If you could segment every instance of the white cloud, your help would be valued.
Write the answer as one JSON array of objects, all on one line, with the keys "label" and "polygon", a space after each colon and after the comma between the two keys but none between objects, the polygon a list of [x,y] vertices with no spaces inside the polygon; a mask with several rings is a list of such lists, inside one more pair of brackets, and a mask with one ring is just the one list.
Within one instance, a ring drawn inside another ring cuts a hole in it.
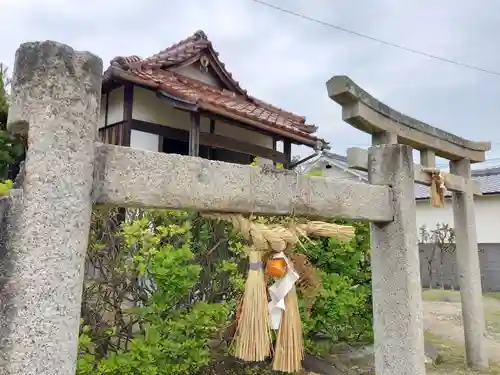
[{"label": "white cloud", "polygon": [[[331,141],[334,151],[343,153],[347,147],[368,143],[369,137],[343,123],[339,106],[327,98],[325,83],[333,74],[346,74],[372,94],[404,113],[424,120],[465,137],[496,142],[490,157],[500,157],[500,134],[492,129],[499,123],[500,77],[469,70],[389,47],[273,10],[248,0],[153,0],[143,3],[133,0],[109,0],[105,2],[94,0],[48,0],[41,2],[33,0],[0,0],[2,7],[2,22],[0,28],[0,60],[12,66],[15,50],[23,41],[52,39],[66,43],[77,49],[89,50],[101,56],[106,67],[110,59],[118,55],[151,55],[202,28],[206,32],[235,78],[255,96],[307,117],[309,121],[320,126],[320,135]],[[467,0],[407,0],[347,1],[335,0],[298,1],[268,0],[275,4],[318,19],[395,43],[493,70],[500,70],[500,54],[495,50],[500,41],[500,25],[497,20],[500,4],[494,0],[482,0],[481,5]]]}]

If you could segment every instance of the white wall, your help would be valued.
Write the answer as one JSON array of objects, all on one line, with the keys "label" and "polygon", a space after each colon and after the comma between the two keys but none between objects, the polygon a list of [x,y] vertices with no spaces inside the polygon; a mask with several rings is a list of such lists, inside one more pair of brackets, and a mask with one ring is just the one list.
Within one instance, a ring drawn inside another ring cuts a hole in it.
[{"label": "white wall", "polygon": [[186,76],[206,83],[217,87],[221,87],[220,80],[216,77],[211,74],[200,69],[201,65],[198,61],[188,66],[169,69],[179,73]]},{"label": "white wall", "polygon": [[[135,119],[179,129],[189,131],[190,127],[190,117],[188,112],[183,111],[176,109],[164,100],[157,97],[155,92],[142,88],[134,87],[133,106],[132,117]],[[215,133],[221,135],[272,149],[273,145],[272,137],[238,127],[229,123],[224,122],[217,120],[215,123]],[[210,120],[202,116],[200,125],[202,132],[210,132]],[[262,162],[270,163],[270,160],[262,160]]]},{"label": "white wall", "polygon": [[131,143],[130,147],[134,148],[139,149],[157,152],[159,147],[159,136],[155,134],[139,131],[132,129],[131,132]]},{"label": "white wall", "polygon": [[[475,196],[475,212],[477,237],[478,243],[500,243],[500,195]],[[445,201],[445,208],[433,208],[428,200],[416,200],[416,210],[417,230],[424,225],[430,230],[435,229],[437,224],[447,224],[453,228],[454,222],[451,197]],[[325,169],[326,161],[321,161],[316,163],[312,169],[321,169],[325,176],[340,179],[360,180],[356,176],[334,165],[331,169]]]},{"label": "white wall", "polygon": [[105,93],[101,98],[99,121],[99,128],[106,126],[105,119],[106,121],[106,115],[105,117],[106,111],[106,106],[107,96]]},{"label": "white wall", "polygon": [[108,115],[108,125],[118,122],[123,121],[124,117],[123,118],[124,100],[124,89],[125,88],[121,87],[116,89],[109,92]]},{"label": "white wall", "polygon": [[[171,106],[168,102],[157,97],[155,92],[150,90],[138,87],[134,87],[132,117],[135,119],[179,129],[189,131],[190,127],[190,117],[188,112],[179,110]],[[215,123],[215,133],[224,136],[271,149],[273,148],[273,140],[271,136],[238,127],[227,122],[217,120]],[[107,125],[123,121],[124,95],[124,88],[120,87],[109,92]],[[203,73],[193,66],[181,68],[182,73],[186,75],[216,86],[220,85],[217,79],[209,74]],[[135,147],[151,149],[155,141],[151,138],[146,138],[138,132],[132,132],[131,137],[131,147]],[[102,99],[100,115],[100,127],[105,126],[106,96],[104,95]],[[201,132],[210,132],[210,120],[205,117],[201,117]],[[261,163],[265,163],[269,164],[273,161],[260,158]],[[157,149],[157,142],[156,144],[155,152]]]},{"label": "white wall", "polygon": [[[156,124],[163,125],[173,128],[189,131],[190,127],[190,116],[188,112],[179,110],[171,106],[168,102],[157,97],[154,91],[138,87],[134,87],[133,100],[133,106],[132,115],[133,119],[144,121]],[[206,132],[210,131],[209,119],[205,118],[201,118],[201,131]]]},{"label": "white wall", "polygon": [[123,121],[124,103],[124,88],[120,87],[109,92],[108,97],[108,113],[107,124],[105,124],[106,114],[106,95],[103,95],[101,99],[101,103],[99,125],[100,128],[109,125],[122,121]]},{"label": "white wall", "polygon": [[[478,243],[500,243],[500,195],[488,195],[484,196],[479,196],[475,197],[475,212],[477,237]],[[434,229],[437,223],[444,223],[454,227],[451,199],[447,199],[444,208],[433,208],[430,204],[429,200],[421,201],[417,201],[417,229],[424,225],[430,229]]]},{"label": "white wall", "polygon": [[266,135],[238,127],[229,123],[220,121],[216,121],[215,126],[215,134],[224,136],[238,140],[257,145],[271,149],[273,148],[273,140],[271,136]]}]

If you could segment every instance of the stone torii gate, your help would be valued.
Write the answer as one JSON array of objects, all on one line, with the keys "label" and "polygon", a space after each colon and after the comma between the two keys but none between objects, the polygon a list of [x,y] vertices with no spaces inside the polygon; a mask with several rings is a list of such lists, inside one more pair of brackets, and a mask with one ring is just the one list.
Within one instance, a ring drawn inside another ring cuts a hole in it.
[{"label": "stone torii gate", "polygon": [[[74,375],[76,363],[84,262],[88,241],[91,211],[94,204],[207,211],[287,215],[292,212],[302,216],[364,219],[372,222],[373,282],[374,291],[376,370],[378,375],[425,375],[421,293],[414,194],[414,179],[428,181],[426,176],[415,172],[411,146],[395,144],[395,134],[402,140],[414,138],[412,127],[374,131],[374,146],[365,155],[352,150],[348,154],[359,162],[358,167],[368,169],[371,184],[298,175],[295,171],[270,170],[191,157],[153,152],[99,143],[97,137],[102,71],[102,60],[87,52],[79,52],[58,42],[47,41],[22,44],[16,53],[8,127],[29,136],[22,186],[0,201],[5,210],[0,222],[0,375]],[[469,160],[478,161],[482,152],[461,144],[456,138],[453,151],[444,155],[453,159],[454,172],[463,175],[454,177],[457,237],[469,360],[476,366],[488,366],[483,340],[484,324],[481,308],[481,292],[475,235]],[[348,80],[333,79],[329,85],[330,95],[344,105],[345,119],[352,123],[364,123],[376,115],[371,124],[394,124],[359,99],[359,90]],[[426,141],[421,144],[443,156],[444,142],[434,128],[436,142],[441,142],[439,147]]]},{"label": "stone torii gate", "polygon": [[[436,168],[436,155],[450,160],[450,174],[445,175],[446,188],[452,192],[457,262],[461,298],[467,362],[473,368],[488,368],[488,363],[480,270],[474,211],[474,195],[482,195],[479,183],[471,179],[471,163],[485,161],[485,151],[491,150],[491,142],[476,142],[467,140],[402,114],[376,99],[346,76],[334,76],[327,83],[329,97],[342,106],[342,119],[356,128],[372,135],[372,145],[405,144],[420,151],[421,165],[413,165],[414,173],[411,179],[420,184],[431,186],[431,176],[424,168]],[[388,369],[392,367],[386,360],[394,357],[393,351],[410,352],[422,347],[422,314],[418,252],[413,245],[418,239],[411,237],[412,244],[408,244],[405,250],[399,253],[390,248],[378,248],[380,226],[375,223],[372,227],[373,244],[372,251],[372,271],[374,307],[374,325],[377,369]],[[350,148],[347,153],[349,168],[368,171],[369,183],[377,185],[391,185],[392,181],[380,179],[373,167],[372,157],[364,149]],[[408,190],[400,203],[396,195],[395,204],[404,204],[408,210],[415,205],[414,190]],[[392,273],[400,271],[393,266],[406,270],[398,276]],[[398,314],[405,314],[405,325],[400,325],[403,321]],[[395,372],[382,370],[382,374],[395,374]],[[408,225],[416,226],[413,216]],[[404,176],[393,176],[393,179],[400,179]],[[407,154],[411,163],[412,154]],[[405,331],[404,343],[401,335]],[[399,359],[405,357],[401,352]],[[421,360],[415,356],[413,360]]]}]

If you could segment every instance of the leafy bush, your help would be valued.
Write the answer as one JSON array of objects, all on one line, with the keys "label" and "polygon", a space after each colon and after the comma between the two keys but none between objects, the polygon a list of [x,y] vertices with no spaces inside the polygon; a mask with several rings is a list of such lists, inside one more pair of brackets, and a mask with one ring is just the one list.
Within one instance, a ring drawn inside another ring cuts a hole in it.
[{"label": "leafy bush", "polygon": [[[87,260],[89,267],[84,289],[78,375],[173,374],[200,373],[215,356],[227,354],[231,336],[225,328],[234,317],[235,306],[242,293],[247,262],[243,254],[244,241],[228,227],[185,212],[146,211],[129,212],[125,223],[118,225],[115,219],[117,212],[95,211]],[[321,354],[337,341],[371,340],[371,299],[368,227],[366,223],[350,223],[357,227],[356,239],[347,244],[331,239],[312,239],[297,247],[320,271],[323,280],[310,310],[306,308],[304,298],[301,304],[307,347],[312,353]],[[230,370],[235,374],[252,373],[248,366],[237,366]],[[257,218],[264,221],[276,223],[283,222],[282,218]],[[329,345],[321,345],[317,335],[322,336]]]},{"label": "leafy bush", "polygon": [[10,165],[16,164],[20,162],[24,154],[24,148],[21,141],[16,137],[12,135],[6,131],[0,129],[0,179],[6,176]]},{"label": "leafy bush", "polygon": [[352,222],[344,220],[334,220],[337,224],[353,225],[356,229],[356,237],[351,242],[347,243],[330,238],[323,238],[306,244],[298,249],[307,255],[312,264],[321,270],[322,278],[322,286],[316,298],[309,314],[303,313],[304,329],[307,336],[308,349],[317,355],[339,341],[358,342],[369,342],[373,339],[372,326],[371,278],[370,257],[369,227],[367,222]]},{"label": "leafy bush", "polygon": [[6,88],[8,80],[7,74],[7,70],[0,62],[0,180],[6,177],[9,166],[13,164],[17,164],[21,161],[24,154],[24,148],[21,141],[6,131],[8,108],[8,104]]},{"label": "leafy bush", "polygon": [[[321,270],[323,282],[314,304],[308,315],[303,308],[304,329],[307,336],[306,342],[309,350],[317,354],[327,351],[332,345],[340,341],[359,342],[369,342],[373,341],[372,320],[372,302],[371,279],[370,250],[370,233],[368,221],[332,220],[330,221],[342,225],[353,225],[356,230],[355,238],[350,242],[346,243],[332,238],[320,238],[297,249],[305,254],[314,266]],[[323,176],[323,170],[313,169],[306,173],[310,176]]]},{"label": "leafy bush", "polygon": [[5,180],[4,182],[0,181],[0,197],[8,195],[10,190],[13,186],[13,182],[10,180]]},{"label": "leafy bush", "polygon": [[[143,213],[138,217],[123,224],[116,235],[102,229],[110,224],[108,215],[94,222],[89,254],[98,273],[86,282],[82,311],[83,321],[80,338],[80,351],[77,374],[122,375],[128,374],[149,375],[171,375],[191,373],[210,363],[211,356],[209,342],[225,323],[228,317],[229,305],[224,303],[190,302],[185,299],[199,279],[201,267],[193,262],[191,230],[192,226],[186,213]],[[102,240],[110,242],[110,234],[117,245],[113,250]],[[106,318],[106,310],[110,310],[114,313]],[[111,249],[115,254],[106,254]],[[107,300],[103,302],[103,296],[107,296]],[[177,225],[176,220],[184,223]]]},{"label": "leafy bush", "polygon": [[0,62],[0,130],[5,130],[7,120],[8,108],[8,102],[7,87],[10,82],[7,72],[7,68]]}]

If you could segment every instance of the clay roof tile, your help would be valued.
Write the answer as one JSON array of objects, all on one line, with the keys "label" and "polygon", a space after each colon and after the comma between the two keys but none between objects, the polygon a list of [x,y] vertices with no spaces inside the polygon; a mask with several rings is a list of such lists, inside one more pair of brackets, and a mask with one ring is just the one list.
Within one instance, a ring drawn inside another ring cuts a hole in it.
[{"label": "clay roof tile", "polygon": [[[206,103],[243,118],[256,119],[264,124],[273,126],[312,141],[319,140],[313,133],[317,130],[316,126],[305,124],[305,118],[248,95],[247,91],[242,89],[239,84],[226,69],[224,64],[218,58],[219,54],[214,50],[207,36],[202,30],[198,30],[194,34],[179,42],[143,60],[139,56],[117,57],[111,60],[111,73],[121,70],[135,75],[143,82],[153,82],[159,90],[184,100],[193,101],[201,104]],[[234,91],[219,88],[174,72],[168,69],[192,63],[203,56],[211,56],[211,61],[229,84],[233,87]],[[110,73],[106,72],[105,78],[109,77]]]}]

